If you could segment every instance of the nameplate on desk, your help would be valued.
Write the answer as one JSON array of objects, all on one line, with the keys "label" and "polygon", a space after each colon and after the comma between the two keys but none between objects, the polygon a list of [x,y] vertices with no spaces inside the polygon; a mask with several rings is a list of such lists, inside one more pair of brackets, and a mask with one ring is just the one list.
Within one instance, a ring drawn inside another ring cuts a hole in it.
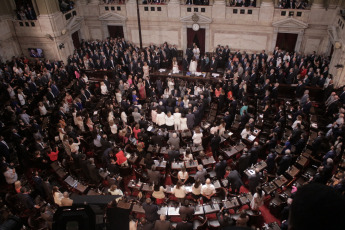
[{"label": "nameplate on desk", "polygon": [[161,72],[161,73],[166,71],[166,69],[160,69],[157,71]]},{"label": "nameplate on desk", "polygon": [[219,77],[221,75],[217,73],[212,73],[212,76],[215,77]]}]

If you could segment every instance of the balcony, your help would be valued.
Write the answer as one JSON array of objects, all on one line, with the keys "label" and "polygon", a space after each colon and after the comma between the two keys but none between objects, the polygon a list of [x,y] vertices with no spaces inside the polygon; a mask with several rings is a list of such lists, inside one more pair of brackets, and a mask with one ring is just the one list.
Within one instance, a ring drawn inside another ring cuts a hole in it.
[{"label": "balcony", "polygon": [[277,9],[277,7],[274,11],[274,20],[272,21],[278,21],[287,18],[293,18],[299,20],[303,22],[308,23],[309,18],[310,14],[310,10],[292,9]]},{"label": "balcony", "polygon": [[73,18],[73,17],[77,16],[77,12],[76,9],[73,9],[63,14],[64,17],[67,22]]}]

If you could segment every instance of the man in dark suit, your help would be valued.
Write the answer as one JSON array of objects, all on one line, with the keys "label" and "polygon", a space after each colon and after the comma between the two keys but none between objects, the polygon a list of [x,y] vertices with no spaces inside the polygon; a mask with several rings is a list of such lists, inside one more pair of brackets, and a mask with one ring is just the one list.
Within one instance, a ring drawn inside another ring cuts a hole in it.
[{"label": "man in dark suit", "polygon": [[149,169],[147,170],[148,174],[149,182],[154,184],[157,185],[161,184],[161,182],[162,174],[158,171],[156,171],[156,166],[154,165],[153,164],[150,171]]},{"label": "man in dark suit", "polygon": [[217,72],[217,68],[218,64],[217,61],[216,61],[214,56],[213,55],[210,65],[210,72],[215,73]]},{"label": "man in dark suit", "polygon": [[242,154],[238,161],[238,169],[241,175],[243,175],[244,171],[245,170],[249,167],[250,159],[250,154],[249,156],[248,151],[245,147]]},{"label": "man in dark suit", "polygon": [[214,136],[211,140],[211,144],[210,142],[212,152],[215,159],[218,157],[218,153],[221,140],[220,136],[219,135],[217,131],[216,133],[215,131]]},{"label": "man in dark suit", "polygon": [[248,178],[248,182],[249,190],[252,194],[253,195],[255,194],[257,186],[259,186],[262,174],[260,173],[258,169],[256,169],[254,174],[250,175]]},{"label": "man in dark suit", "polygon": [[22,187],[20,190],[20,193],[16,195],[17,198],[20,204],[22,204],[25,209],[30,210],[28,209],[32,210],[34,208],[40,208],[39,206],[34,204],[34,202],[32,198],[29,194],[29,192],[27,188],[26,187]]},{"label": "man in dark suit", "polygon": [[182,61],[183,72],[184,71],[188,71],[189,63],[187,57],[187,55],[184,55],[184,57]]},{"label": "man in dark suit", "polygon": [[290,166],[292,161],[292,157],[290,153],[290,150],[289,149],[285,151],[285,155],[282,158],[278,164],[279,168],[278,167],[277,173],[278,175],[282,175]]},{"label": "man in dark suit", "polygon": [[193,223],[188,222],[186,218],[184,219],[182,220],[184,221],[177,223],[177,224],[175,229],[178,230],[193,230]]},{"label": "man in dark suit", "polygon": [[98,170],[95,165],[94,160],[95,159],[90,158],[89,160],[89,164],[87,166],[88,170],[91,180],[91,182],[97,185],[100,181],[100,177],[98,171]]},{"label": "man in dark suit", "polygon": [[230,170],[232,169],[228,166],[226,169],[226,171],[228,174],[227,178],[228,182],[228,187],[232,186],[231,187],[232,193],[237,194],[239,193],[240,189],[240,188],[243,184],[241,177],[237,170]]},{"label": "man in dark suit", "polygon": [[225,169],[227,165],[226,161],[227,160],[223,159],[223,156],[219,156],[218,159],[219,161],[215,164],[215,168],[216,176],[218,180],[223,179],[225,174]]},{"label": "man in dark suit", "polygon": [[158,210],[158,206],[152,203],[150,198],[147,198],[145,203],[143,204],[143,208],[145,211],[145,215],[148,221],[153,222],[154,222],[159,219],[159,216],[157,212]]},{"label": "man in dark suit", "polygon": [[5,157],[7,162],[11,161],[10,160],[10,149],[6,141],[5,141],[3,136],[0,136],[0,153],[2,157]]},{"label": "man in dark suit", "polygon": [[179,214],[180,214],[182,219],[187,218],[187,220],[192,220],[193,216],[193,215],[195,212],[193,207],[189,206],[189,202],[188,200],[185,200],[184,204],[183,202],[183,206],[181,206],[179,210]]}]

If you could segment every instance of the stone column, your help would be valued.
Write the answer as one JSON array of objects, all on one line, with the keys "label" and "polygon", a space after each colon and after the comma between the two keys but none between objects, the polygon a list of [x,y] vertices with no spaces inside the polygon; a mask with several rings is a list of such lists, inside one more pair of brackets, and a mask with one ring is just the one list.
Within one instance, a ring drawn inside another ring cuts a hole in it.
[{"label": "stone column", "polygon": [[214,0],[214,2],[212,8],[212,17],[215,19],[225,19],[226,8],[226,4],[225,0]]},{"label": "stone column", "polygon": [[3,0],[3,1],[0,8],[0,13],[1,17],[3,15],[9,15],[13,13],[13,9],[14,9],[11,4],[10,0]]},{"label": "stone column", "polygon": [[272,0],[261,0],[261,5],[258,5],[257,3],[257,7],[260,7],[259,16],[259,21],[264,21],[270,23],[271,23],[273,19],[274,9],[274,4]]},{"label": "stone column", "polygon": [[100,0],[90,0],[89,4],[94,5],[99,5],[100,4]]},{"label": "stone column", "polygon": [[324,8],[324,4],[323,0],[313,0],[311,8],[315,8],[316,9],[320,8]]},{"label": "stone column", "polygon": [[58,0],[36,0],[37,7],[39,12],[36,13],[42,15],[52,14],[60,11],[60,9],[59,5]]},{"label": "stone column", "polygon": [[170,0],[168,4],[168,17],[171,18],[176,18],[176,20],[180,18],[180,5],[181,5],[179,0]]}]

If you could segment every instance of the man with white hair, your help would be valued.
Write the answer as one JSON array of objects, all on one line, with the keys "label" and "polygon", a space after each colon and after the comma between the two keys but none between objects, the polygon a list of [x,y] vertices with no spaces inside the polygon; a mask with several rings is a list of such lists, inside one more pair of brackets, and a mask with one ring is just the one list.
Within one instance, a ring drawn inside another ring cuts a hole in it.
[{"label": "man with white hair", "polygon": [[201,189],[201,193],[203,197],[204,202],[206,202],[210,201],[212,196],[216,193],[216,190],[213,184],[211,184],[211,180],[209,179],[207,179],[205,185],[203,185]]},{"label": "man with white hair", "polygon": [[155,221],[153,230],[168,230],[172,229],[170,221],[167,221],[166,219],[166,215],[162,214],[161,216],[160,214],[160,220],[157,220]]},{"label": "man with white hair", "polygon": [[177,137],[177,133],[173,133],[172,135],[167,142],[167,144],[172,145],[170,146],[174,146],[174,147],[177,151],[180,147],[180,140],[178,136]]},{"label": "man with white hair", "polygon": [[73,200],[69,198],[69,196],[68,192],[64,192],[63,194],[63,198],[61,200],[61,206],[72,206],[73,202]]},{"label": "man with white hair", "polygon": [[204,184],[206,179],[205,177],[207,174],[207,173],[206,169],[203,168],[203,165],[198,165],[197,167],[198,171],[196,173],[194,177],[195,180],[199,179],[202,184]]}]

